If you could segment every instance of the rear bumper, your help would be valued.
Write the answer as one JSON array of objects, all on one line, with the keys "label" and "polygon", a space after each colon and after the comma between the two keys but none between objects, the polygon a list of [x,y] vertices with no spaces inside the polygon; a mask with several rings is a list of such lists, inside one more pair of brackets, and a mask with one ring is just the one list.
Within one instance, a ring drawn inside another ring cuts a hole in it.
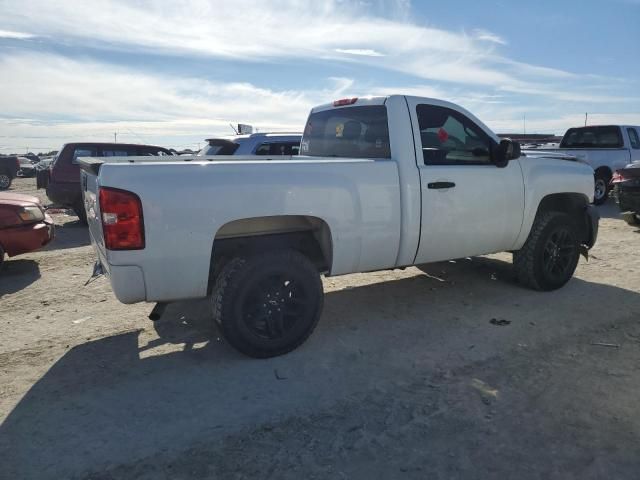
[{"label": "rear bumper", "polygon": [[130,304],[146,301],[146,290],[143,273],[140,267],[136,266],[110,266],[107,273],[114,293],[116,297],[121,303]]},{"label": "rear bumper", "polygon": [[11,257],[40,249],[49,243],[54,238],[55,230],[52,218],[46,215],[44,221],[38,223],[0,230],[0,242],[9,257]]},{"label": "rear bumper", "polygon": [[121,303],[130,304],[146,301],[146,288],[143,271],[140,267],[133,265],[110,265],[103,251],[93,242],[93,246],[98,258],[98,263],[102,266],[102,270],[110,282],[113,291],[116,297]]}]

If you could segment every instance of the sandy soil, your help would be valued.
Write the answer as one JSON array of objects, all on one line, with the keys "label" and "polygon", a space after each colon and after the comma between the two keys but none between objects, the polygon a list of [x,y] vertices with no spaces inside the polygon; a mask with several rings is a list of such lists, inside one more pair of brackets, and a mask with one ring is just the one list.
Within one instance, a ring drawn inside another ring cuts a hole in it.
[{"label": "sandy soil", "polygon": [[[170,479],[349,478],[636,479],[640,470],[640,231],[619,219],[614,205],[604,205],[600,237],[588,264],[582,259],[575,278],[559,292],[539,293],[520,288],[512,279],[508,254],[484,257],[417,268],[325,279],[326,307],[317,330],[306,344],[287,356],[261,361],[245,358],[227,346],[212,324],[206,300],[171,305],[155,325],[147,319],[151,305],[124,306],[115,300],[104,278],[86,285],[94,259],[85,229],[76,224],[75,217],[56,213],[57,239],[45,250],[8,261],[0,279],[0,479],[121,478]],[[34,192],[34,179],[20,179],[12,190]],[[491,323],[492,318],[511,322],[501,327]]]}]

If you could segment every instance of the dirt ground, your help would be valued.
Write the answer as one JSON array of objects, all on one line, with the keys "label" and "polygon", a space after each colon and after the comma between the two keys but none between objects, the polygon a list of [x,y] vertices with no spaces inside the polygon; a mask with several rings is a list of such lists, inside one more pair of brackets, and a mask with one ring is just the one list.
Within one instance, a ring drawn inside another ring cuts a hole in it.
[{"label": "dirt ground", "polygon": [[[614,204],[603,205],[600,237],[589,262],[581,261],[574,280],[558,292],[542,293],[525,290],[512,280],[509,255],[497,255],[426,266],[425,273],[418,268],[325,279],[326,306],[317,330],[301,348],[283,357],[261,361],[243,357],[226,344],[212,324],[206,300],[171,305],[156,324],[146,319],[152,305],[125,306],[116,301],[105,278],[87,284],[94,260],[87,233],[71,216],[56,214],[57,238],[46,250],[9,260],[0,276],[0,474],[1,479],[205,479],[638,479],[640,472],[640,231],[619,220]],[[34,179],[18,179],[13,191],[35,192]]]}]

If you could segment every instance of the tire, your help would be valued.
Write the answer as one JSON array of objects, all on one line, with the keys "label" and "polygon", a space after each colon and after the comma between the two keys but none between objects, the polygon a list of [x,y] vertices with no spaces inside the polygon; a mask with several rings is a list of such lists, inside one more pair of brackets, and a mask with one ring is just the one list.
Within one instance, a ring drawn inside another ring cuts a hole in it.
[{"label": "tire", "polygon": [[623,212],[622,216],[626,223],[627,223],[631,226],[636,226],[640,225],[640,213],[628,212]]},{"label": "tire", "polygon": [[594,205],[600,205],[604,204],[607,200],[609,195],[609,184],[611,177],[607,173],[603,172],[596,172],[594,180],[595,181],[594,194]]},{"label": "tire", "polygon": [[316,267],[303,255],[293,250],[260,253],[245,258],[237,257],[229,261],[218,275],[212,296],[214,319],[220,326],[227,341],[238,351],[255,358],[266,358],[286,354],[301,345],[312,333],[321,315],[324,297],[321,279]]},{"label": "tire", "polygon": [[514,253],[514,266],[518,281],[522,284],[536,290],[549,291],[557,289],[565,285],[571,278],[577,266],[580,252],[580,246],[575,225],[571,218],[566,214],[558,212],[548,212],[537,215],[528,238],[521,250]]},{"label": "tire", "polygon": [[75,206],[73,209],[77,216],[78,216],[79,222],[82,225],[87,226],[88,224],[86,213],[85,208],[84,210],[84,205],[80,205],[82,206]]},{"label": "tire", "polygon": [[11,175],[5,171],[0,171],[0,190],[6,190],[10,188],[13,179]]},{"label": "tire", "polygon": [[5,252],[2,246],[0,244],[0,272],[1,272],[4,265]]}]

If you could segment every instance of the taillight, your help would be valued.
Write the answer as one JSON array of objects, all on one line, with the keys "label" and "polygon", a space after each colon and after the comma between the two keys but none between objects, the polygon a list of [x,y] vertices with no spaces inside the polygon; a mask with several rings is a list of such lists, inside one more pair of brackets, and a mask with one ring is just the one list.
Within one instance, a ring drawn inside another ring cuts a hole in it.
[{"label": "taillight", "polygon": [[99,189],[99,199],[105,246],[108,250],[137,250],[145,248],[143,213],[140,199],[136,194],[127,191],[105,187]]},{"label": "taillight", "polygon": [[614,185],[612,184],[620,183],[626,180],[625,176],[624,176],[623,172],[618,170],[619,171],[615,171],[611,179],[610,184]]},{"label": "taillight", "polygon": [[340,106],[352,105],[356,103],[358,99],[357,97],[353,98],[350,98],[337,100],[333,102],[333,106],[335,107]]}]

